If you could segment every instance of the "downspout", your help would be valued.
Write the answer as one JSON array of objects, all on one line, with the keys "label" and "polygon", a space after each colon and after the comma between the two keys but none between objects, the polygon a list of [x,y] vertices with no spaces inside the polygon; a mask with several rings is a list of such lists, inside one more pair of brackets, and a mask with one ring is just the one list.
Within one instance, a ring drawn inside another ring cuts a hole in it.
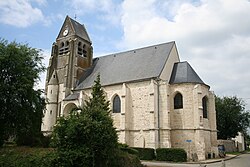
[{"label": "downspout", "polygon": [[156,81],[157,89],[157,118],[158,116],[157,122],[158,136],[158,147],[159,149],[161,144],[159,143],[161,142],[160,137],[160,94],[159,96],[160,91],[159,88],[160,84],[159,83],[160,79],[158,76],[155,81]]}]

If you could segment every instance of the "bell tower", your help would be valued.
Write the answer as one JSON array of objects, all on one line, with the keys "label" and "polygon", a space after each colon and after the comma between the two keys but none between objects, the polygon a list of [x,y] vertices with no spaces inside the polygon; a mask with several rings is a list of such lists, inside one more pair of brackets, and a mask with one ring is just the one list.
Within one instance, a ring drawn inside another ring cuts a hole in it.
[{"label": "bell tower", "polygon": [[45,89],[46,101],[46,110],[44,115],[42,127],[42,131],[47,132],[51,132],[53,126],[56,122],[57,117],[62,116],[61,107],[62,100],[72,93],[72,89],[75,87],[77,82],[84,73],[86,69],[92,65],[93,51],[92,44],[90,39],[85,28],[85,26],[72,19],[67,15],[58,35],[56,39],[52,46],[51,56],[49,61],[49,65],[47,69],[47,73]]}]

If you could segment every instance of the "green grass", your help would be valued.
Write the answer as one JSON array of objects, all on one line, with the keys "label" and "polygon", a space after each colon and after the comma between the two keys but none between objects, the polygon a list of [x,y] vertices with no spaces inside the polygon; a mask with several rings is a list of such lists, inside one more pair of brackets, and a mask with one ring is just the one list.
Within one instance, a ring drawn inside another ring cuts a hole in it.
[{"label": "green grass", "polygon": [[6,166],[11,167],[20,166],[24,167],[35,166],[46,166],[48,162],[45,161],[44,157],[46,157],[49,153],[53,153],[54,152],[53,149],[49,148],[45,148],[29,147],[25,147],[9,146],[5,146],[7,147],[0,148],[0,166]]},{"label": "green grass", "polygon": [[5,146],[7,147],[0,148],[0,155],[3,156],[1,155],[11,154],[13,153],[22,155],[33,154],[45,154],[50,152],[54,150],[53,148],[44,148],[34,147],[18,146]]},{"label": "green grass", "polygon": [[[40,167],[45,167],[64,166],[62,163],[58,158],[56,152],[53,148],[46,148],[30,147],[18,146],[20,147],[14,146],[6,146],[2,148],[0,148],[0,167],[20,167],[29,167],[33,166]],[[130,154],[126,152],[124,152],[120,150],[117,158],[115,164],[120,167],[142,167],[139,158],[135,155]]]},{"label": "green grass", "polygon": [[226,152],[226,154],[239,155],[243,153],[244,152]]}]

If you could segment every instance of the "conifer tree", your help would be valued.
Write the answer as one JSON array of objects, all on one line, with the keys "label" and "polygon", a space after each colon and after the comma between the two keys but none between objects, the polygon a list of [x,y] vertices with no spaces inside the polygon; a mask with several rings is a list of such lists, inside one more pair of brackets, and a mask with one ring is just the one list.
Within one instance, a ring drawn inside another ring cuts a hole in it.
[{"label": "conifer tree", "polygon": [[101,167],[110,166],[110,164],[116,155],[114,154],[118,147],[118,139],[115,128],[113,126],[113,121],[109,114],[109,102],[105,98],[104,92],[101,87],[99,74],[92,89],[92,96],[89,100],[85,102],[87,104],[81,108],[80,107],[81,113],[73,112],[66,118],[62,117],[55,128],[53,133],[53,137],[54,143],[57,148],[60,159],[60,163],[66,166],[92,166]]},{"label": "conifer tree", "polygon": [[[109,101],[106,100],[105,93],[101,87],[100,80],[100,76],[99,74],[94,82],[96,82],[95,83],[92,88],[92,96],[89,100],[85,101],[86,104],[84,108],[82,109],[86,112],[90,111],[93,112],[98,111],[102,111],[109,115],[110,111],[109,104]],[[94,111],[91,110],[95,109],[94,110]]]}]

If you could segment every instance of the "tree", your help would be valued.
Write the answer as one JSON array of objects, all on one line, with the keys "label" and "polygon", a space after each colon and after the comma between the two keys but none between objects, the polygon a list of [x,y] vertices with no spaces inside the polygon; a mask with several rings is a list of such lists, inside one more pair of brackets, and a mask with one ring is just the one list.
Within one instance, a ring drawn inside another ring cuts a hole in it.
[{"label": "tree", "polygon": [[215,102],[217,115],[216,116],[217,120],[218,138],[221,139],[226,139],[235,137],[238,133],[239,132],[243,132],[245,135],[247,132],[247,128],[249,127],[250,123],[250,113],[246,111],[245,110],[245,104],[243,100],[236,97],[237,96],[229,97],[225,97],[221,98],[217,96],[216,95]]},{"label": "tree", "polygon": [[19,44],[15,42],[8,43],[8,42],[0,38],[0,102],[1,106],[0,115],[0,145],[2,145],[4,140],[10,138],[10,137],[15,138],[18,144],[31,144],[36,136],[40,135],[40,130],[43,113],[43,111],[45,104],[44,98],[41,97],[42,91],[40,90],[34,90],[35,83],[39,80],[39,76],[40,72],[44,71],[45,69],[42,63],[42,58],[40,55],[40,50],[29,47],[27,44]]},{"label": "tree", "polygon": [[92,98],[85,102],[87,104],[81,108],[72,111],[68,117],[64,117],[60,118],[52,134],[54,145],[57,148],[60,159],[59,161],[65,165],[62,166],[95,166],[99,167],[112,166],[110,164],[116,155],[115,154],[118,147],[118,139],[115,128],[113,126],[113,121],[109,114],[110,112],[109,106],[109,102],[105,100],[104,92],[101,87],[100,80],[99,74],[92,89]]}]

